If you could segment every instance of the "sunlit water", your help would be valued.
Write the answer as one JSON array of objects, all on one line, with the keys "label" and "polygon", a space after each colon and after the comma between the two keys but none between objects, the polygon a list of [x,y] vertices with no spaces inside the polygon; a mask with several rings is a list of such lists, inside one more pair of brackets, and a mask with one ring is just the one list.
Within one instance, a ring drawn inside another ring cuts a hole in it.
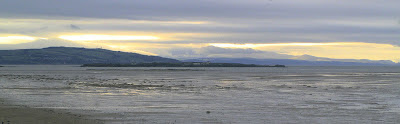
[{"label": "sunlit water", "polygon": [[25,105],[36,108],[52,108],[73,113],[87,115],[92,118],[104,120],[108,123],[396,123],[400,123],[400,67],[299,67],[277,68],[86,68],[75,66],[13,66],[0,68],[0,97],[14,104]]}]

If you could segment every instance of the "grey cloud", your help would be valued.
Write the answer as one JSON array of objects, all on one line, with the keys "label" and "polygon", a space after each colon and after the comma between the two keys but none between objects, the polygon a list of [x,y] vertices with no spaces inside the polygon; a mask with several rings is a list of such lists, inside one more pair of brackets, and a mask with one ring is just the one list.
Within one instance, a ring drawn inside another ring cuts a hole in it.
[{"label": "grey cloud", "polygon": [[[208,33],[221,34],[221,36],[213,37],[190,37],[186,39],[189,42],[219,42],[252,43],[291,42],[342,42],[347,41],[388,43],[398,45],[400,29],[399,21],[400,17],[400,1],[396,0],[387,0],[383,1],[371,0],[354,0],[348,1],[326,0],[238,0],[150,0],[66,0],[59,1],[50,0],[3,0],[0,6],[0,18],[25,18],[60,19],[71,20],[71,23],[75,25],[84,26],[86,31],[98,30],[137,31],[160,32],[199,33]],[[216,22],[211,24],[197,25],[169,25],[147,24],[122,24],[116,23],[112,24],[108,23],[100,24],[84,24],[72,22],[84,18],[107,19],[142,20],[158,20],[207,21]],[[21,28],[6,30],[0,30],[0,32],[30,34],[48,32],[66,31],[57,27],[50,27],[45,31],[35,31],[38,29],[31,29]],[[339,21],[352,22],[348,24],[335,23],[335,21]],[[372,25],[364,22],[376,22],[378,25]],[[384,25],[388,22],[393,23],[390,25]],[[69,28],[76,29],[73,25]],[[319,20],[330,20],[325,22]],[[379,20],[389,20],[381,22]]]},{"label": "grey cloud", "polygon": [[7,14],[12,13],[16,15],[69,16],[74,17],[114,18],[121,18],[138,19],[143,18],[152,19],[166,19],[166,17],[175,18],[233,18],[284,18],[310,18],[354,16],[392,16],[400,13],[398,6],[400,2],[395,0],[388,0],[379,3],[375,0],[362,0],[342,1],[326,0],[322,2],[314,0],[277,0],[273,1],[265,0],[200,0],[193,1],[183,0],[120,0],[116,1],[104,0],[71,0],[65,1],[43,0],[4,0],[0,6],[0,11]]},{"label": "grey cloud", "polygon": [[200,51],[200,53],[209,54],[232,54],[239,53],[248,54],[259,53],[263,53],[263,51],[260,51],[248,48],[249,49],[233,49],[223,48],[212,46],[206,46],[208,47],[204,47],[198,51]]},{"label": "grey cloud", "polygon": [[80,30],[81,28],[76,25],[71,24],[70,27],[71,29],[76,30]]},{"label": "grey cloud", "polygon": [[158,51],[154,52],[157,53],[162,56],[167,57],[175,58],[180,59],[193,58],[197,58],[205,55],[201,55],[197,53],[193,49],[187,48],[176,48],[174,49],[163,51]]},{"label": "grey cloud", "polygon": [[157,55],[158,54],[162,56],[167,57],[182,59],[204,58],[211,57],[215,57],[234,58],[267,58],[284,59],[288,59],[294,57],[294,56],[272,52],[264,51],[260,51],[252,49],[238,49],[222,48],[211,46],[206,46],[208,47],[196,48],[177,48],[161,52],[162,51],[158,51]]},{"label": "grey cloud", "polygon": [[89,46],[85,46],[68,41],[57,39],[53,39],[45,40],[41,39],[32,42],[20,44],[0,44],[0,50],[20,49],[26,49],[37,48],[52,47],[57,46],[74,47],[91,47]]}]

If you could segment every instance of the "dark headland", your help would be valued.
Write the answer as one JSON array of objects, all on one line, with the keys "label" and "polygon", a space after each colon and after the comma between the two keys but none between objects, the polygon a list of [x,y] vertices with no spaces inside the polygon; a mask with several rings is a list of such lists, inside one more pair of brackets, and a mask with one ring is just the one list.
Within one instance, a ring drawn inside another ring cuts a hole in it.
[{"label": "dark headland", "polygon": [[[117,51],[113,51],[104,49],[92,49],[88,48],[66,47],[47,47],[49,48],[37,49],[30,49],[8,50],[0,50],[0,64],[5,65],[62,65],[81,65],[84,67],[286,67],[283,65],[276,65],[268,66],[270,65],[247,64],[242,64],[234,62],[184,62],[174,59],[155,56],[144,55],[135,53]],[[94,63],[96,64],[89,64]]]},{"label": "dark headland", "polygon": [[28,65],[40,64],[45,65],[80,65],[90,63],[149,63],[153,62],[174,63],[180,62],[179,60],[155,56],[141,55],[141,54],[125,52],[118,51],[114,51],[103,49],[90,49],[86,48],[66,47],[48,47],[50,48],[36,49],[30,49],[8,50],[0,50],[0,64],[5,65],[17,65],[21,64]]}]

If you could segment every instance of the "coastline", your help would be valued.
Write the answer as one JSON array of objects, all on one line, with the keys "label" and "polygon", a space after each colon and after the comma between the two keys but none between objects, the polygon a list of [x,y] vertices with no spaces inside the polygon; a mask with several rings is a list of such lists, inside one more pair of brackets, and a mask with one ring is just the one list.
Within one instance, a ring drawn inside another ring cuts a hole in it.
[{"label": "coastline", "polygon": [[0,123],[9,124],[51,124],[85,124],[103,124],[104,122],[98,120],[88,119],[84,116],[75,114],[71,114],[57,110],[52,109],[32,108],[24,106],[13,105],[8,103],[4,100],[0,98]]},{"label": "coastline", "polygon": [[219,63],[199,62],[193,62],[173,63],[160,63],[155,62],[151,63],[130,63],[126,64],[120,63],[100,63],[84,64],[80,66],[83,67],[287,67],[284,65],[261,65],[251,64],[231,63]]}]

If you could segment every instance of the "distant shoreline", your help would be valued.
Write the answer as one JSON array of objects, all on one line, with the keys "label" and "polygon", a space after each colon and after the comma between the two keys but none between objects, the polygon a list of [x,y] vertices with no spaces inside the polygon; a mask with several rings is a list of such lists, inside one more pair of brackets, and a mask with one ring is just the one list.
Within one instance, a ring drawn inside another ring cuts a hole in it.
[{"label": "distant shoreline", "polygon": [[84,64],[80,67],[287,67],[284,65],[261,65],[249,64],[231,63],[218,63],[200,62],[185,62],[183,63],[138,63],[124,64],[106,63],[98,63],[88,64]]}]

